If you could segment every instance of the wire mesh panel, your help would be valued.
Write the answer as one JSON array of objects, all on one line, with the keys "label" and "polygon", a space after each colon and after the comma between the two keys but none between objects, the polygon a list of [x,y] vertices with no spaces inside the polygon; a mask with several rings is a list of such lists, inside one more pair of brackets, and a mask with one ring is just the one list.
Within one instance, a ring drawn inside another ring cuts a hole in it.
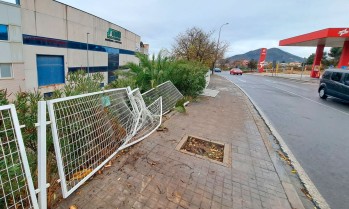
[{"label": "wire mesh panel", "polygon": [[139,90],[140,89],[136,89],[129,93],[131,97],[131,99],[133,103],[138,116],[135,129],[133,135],[132,139],[131,139],[122,147],[125,148],[134,144],[142,140],[148,136],[152,133],[161,125],[162,115],[162,99],[161,97],[157,98],[154,102],[147,107]]},{"label": "wire mesh panel", "polygon": [[27,159],[18,120],[14,105],[8,105],[4,106],[0,106],[0,208],[33,208],[37,209],[38,207],[34,189]]},{"label": "wire mesh panel", "polygon": [[142,94],[144,101],[146,105],[150,105],[152,103],[157,99],[162,96],[162,110],[163,114],[167,113],[168,112],[175,106],[176,102],[182,98],[183,98],[183,96],[179,91],[173,84],[171,81],[167,81],[148,91]]},{"label": "wire mesh panel", "polygon": [[50,117],[52,124],[52,131],[62,189],[64,199],[68,196],[97,171],[114,156],[123,144],[130,140],[135,128],[138,116],[133,109],[126,89],[115,89],[111,90],[52,100],[48,101],[48,105]]}]

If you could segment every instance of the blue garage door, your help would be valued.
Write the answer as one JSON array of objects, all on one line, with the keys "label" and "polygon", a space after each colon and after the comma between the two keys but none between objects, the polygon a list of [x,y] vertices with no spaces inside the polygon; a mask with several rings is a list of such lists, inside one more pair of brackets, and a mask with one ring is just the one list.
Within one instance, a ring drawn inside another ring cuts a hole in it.
[{"label": "blue garage door", "polygon": [[51,85],[56,84],[60,84],[65,83],[64,64],[64,57],[62,56],[41,55],[40,55],[37,55],[37,61],[38,81],[38,85],[41,86]]}]

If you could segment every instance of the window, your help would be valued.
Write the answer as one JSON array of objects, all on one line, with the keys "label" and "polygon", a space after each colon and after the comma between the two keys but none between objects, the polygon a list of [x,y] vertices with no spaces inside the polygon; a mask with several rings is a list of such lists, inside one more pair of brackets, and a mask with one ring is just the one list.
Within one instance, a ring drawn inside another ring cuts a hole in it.
[{"label": "window", "polygon": [[331,72],[330,71],[326,71],[323,75],[322,78],[325,79],[330,79],[331,75]]},{"label": "window", "polygon": [[347,73],[344,78],[344,84],[348,86],[349,86],[349,73]]},{"label": "window", "polygon": [[8,38],[8,27],[9,26],[0,24],[0,40],[6,40],[7,42]]},{"label": "window", "polygon": [[12,78],[12,73],[11,64],[0,64],[0,78]]},{"label": "window", "polygon": [[40,86],[44,86],[58,84],[64,84],[65,82],[64,60],[64,57],[59,55],[58,56],[50,55],[37,55],[37,63],[38,81],[38,85]]},{"label": "window", "polygon": [[342,73],[337,72],[333,72],[331,78],[331,80],[338,82],[341,80],[342,74]]}]

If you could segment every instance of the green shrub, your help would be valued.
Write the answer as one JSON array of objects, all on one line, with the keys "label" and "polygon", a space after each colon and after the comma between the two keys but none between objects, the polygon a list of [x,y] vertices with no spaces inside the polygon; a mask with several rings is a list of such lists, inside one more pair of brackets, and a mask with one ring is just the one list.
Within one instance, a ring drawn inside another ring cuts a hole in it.
[{"label": "green shrub", "polygon": [[150,60],[147,55],[141,54],[136,55],[139,59],[139,64],[133,63],[128,63],[127,65],[130,71],[126,72],[119,71],[115,73],[119,78],[111,83],[107,88],[116,88],[129,86],[133,88],[139,87],[142,93],[168,80],[170,80],[179,90],[183,95],[195,97],[201,93],[205,87],[206,81],[205,77],[207,70],[203,64],[197,62],[184,60],[175,60],[169,57],[163,56],[164,52],[162,51],[155,57],[154,54]]},{"label": "green shrub", "polygon": [[205,87],[206,81],[205,77],[207,72],[207,70],[202,64],[195,62],[183,60],[179,60],[181,61],[175,61],[173,66],[170,70],[166,76],[168,80],[172,81],[173,84],[178,88],[181,93],[185,96],[197,97],[200,93],[201,94]]},{"label": "green shrub", "polygon": [[133,89],[136,88],[136,74],[130,71],[124,71],[119,69],[113,73],[117,76],[117,79],[113,81],[105,87],[109,89],[114,88],[124,88],[129,86]]}]

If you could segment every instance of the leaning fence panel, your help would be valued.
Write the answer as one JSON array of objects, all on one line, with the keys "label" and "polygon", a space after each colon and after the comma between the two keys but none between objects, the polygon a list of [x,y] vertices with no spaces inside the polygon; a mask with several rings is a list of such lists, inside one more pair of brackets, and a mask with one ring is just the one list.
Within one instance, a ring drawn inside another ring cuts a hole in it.
[{"label": "leaning fence panel", "polygon": [[7,105],[3,106],[0,106],[0,186],[0,208],[32,208],[37,209],[38,207],[37,201],[30,171],[24,145],[19,123],[14,105]]},{"label": "leaning fence panel", "polygon": [[128,141],[124,144],[122,148],[125,148],[139,142],[144,139],[151,134],[161,125],[162,117],[162,98],[160,97],[156,99],[153,103],[147,106],[146,105],[140,92],[138,88],[129,93],[132,103],[133,102],[135,109],[138,114],[138,117],[136,122],[136,126],[133,133],[133,137]]},{"label": "leaning fence panel", "polygon": [[48,106],[51,123],[58,168],[61,181],[62,190],[64,199],[68,196],[110,160],[117,152],[122,145],[129,141],[135,128],[137,117],[132,108],[131,102],[128,95],[127,89],[114,89],[105,91],[76,96],[57,99],[48,101]]},{"label": "leaning fence panel", "polygon": [[178,100],[179,100],[184,97],[183,96],[179,91],[173,84],[171,81],[167,81],[148,91],[142,94],[144,100],[147,105],[149,105],[154,102],[154,101],[160,97],[162,97],[162,110],[163,114],[165,114],[171,110],[174,107]]}]

